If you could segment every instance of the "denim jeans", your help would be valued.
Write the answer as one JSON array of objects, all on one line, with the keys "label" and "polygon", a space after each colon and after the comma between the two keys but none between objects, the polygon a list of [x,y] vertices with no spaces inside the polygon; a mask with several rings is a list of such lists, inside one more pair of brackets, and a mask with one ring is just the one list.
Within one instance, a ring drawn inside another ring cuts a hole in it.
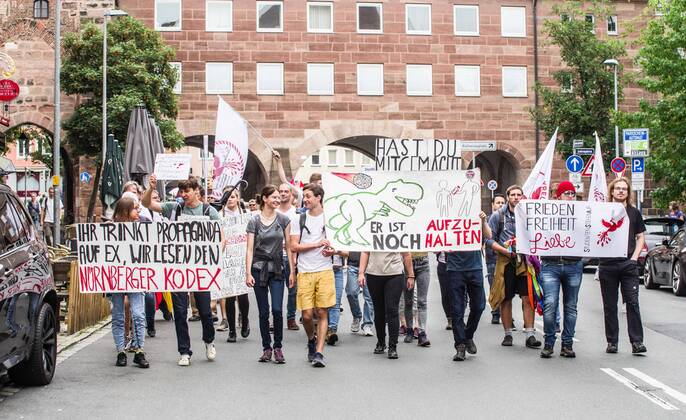
[{"label": "denim jeans", "polygon": [[117,352],[123,352],[126,347],[124,325],[125,324],[124,301],[125,296],[129,296],[129,306],[132,314],[133,332],[134,336],[133,341],[135,347],[143,349],[144,345],[146,325],[144,293],[114,293],[111,295],[112,309],[112,332]]},{"label": "denim jeans", "polygon": [[336,295],[336,301],[335,306],[329,308],[328,313],[328,327],[334,331],[337,331],[338,325],[340,318],[340,308],[342,296],[344,288],[344,277],[343,268],[334,268],[335,289]]},{"label": "denim jeans", "polygon": [[363,294],[364,302],[363,311],[361,310],[358,297],[360,292],[360,287],[358,281],[359,267],[348,265],[347,272],[347,280],[345,289],[351,311],[353,318],[362,318],[363,320],[362,325],[372,325],[374,317],[374,308],[367,282],[363,289]]},{"label": "denim jeans", "polygon": [[[489,264],[491,263],[487,263],[487,268],[489,288],[493,286],[492,285],[494,277],[495,268],[496,264],[495,263]],[[496,308],[492,308],[491,313],[493,315],[500,315],[500,308],[498,307]]]},{"label": "denim jeans", "polygon": [[[269,318],[270,314],[269,299],[269,295],[271,292],[271,314],[273,318],[274,341],[273,348],[281,348],[283,335],[283,315],[282,311],[283,305],[283,297],[285,285],[283,279],[277,278],[270,272],[267,286],[260,286],[256,283],[254,287],[255,295],[258,307],[260,332],[261,334],[263,350],[272,349],[271,337],[269,329]],[[260,271],[252,268],[252,276],[256,279],[260,279]]]},{"label": "denim jeans", "polygon": [[639,304],[639,283],[637,262],[627,259],[626,261],[612,262],[602,262],[599,266],[599,276],[603,305],[606,338],[608,343],[618,344],[619,327],[617,310],[618,290],[621,290],[622,298],[626,305],[627,325],[630,342],[643,342],[644,337]]},{"label": "denim jeans", "polygon": [[[292,288],[288,288],[287,309],[287,320],[294,320],[296,315],[297,286],[297,281]],[[289,283],[290,270],[288,258],[284,254],[283,259],[283,266],[284,284],[287,288]]]},{"label": "denim jeans", "polygon": [[428,257],[422,257],[413,259],[413,269],[415,276],[415,281],[413,289],[403,289],[404,301],[404,310],[405,320],[408,331],[413,330],[413,310],[414,288],[417,292],[417,310],[418,326],[420,331],[425,331],[427,320],[427,300],[430,278],[430,274],[429,261]]},{"label": "denim jeans", "polygon": [[[176,334],[177,338],[177,346],[179,354],[192,356],[191,345],[187,320],[189,300],[189,292],[173,292],[172,294],[172,301]],[[211,300],[210,292],[190,292],[193,294],[201,320],[202,326],[202,339],[204,343],[212,343],[215,338],[215,331],[212,317],[213,317],[210,304]]]},{"label": "denim jeans", "polygon": [[545,346],[551,347],[555,345],[556,337],[557,315],[559,311],[559,302],[560,288],[562,288],[564,321],[561,339],[563,345],[572,345],[577,317],[577,302],[583,274],[583,265],[581,261],[574,263],[567,263],[553,262],[543,260],[541,270],[541,284],[544,296],[544,324]]},{"label": "denim jeans", "polygon": [[[466,339],[473,339],[474,334],[477,329],[481,316],[485,308],[485,293],[483,283],[483,270],[471,270],[467,271],[447,271],[452,307],[453,333],[455,346],[460,344],[464,344]],[[464,316],[466,305],[465,294],[469,296],[469,314],[467,324],[464,323]]]}]

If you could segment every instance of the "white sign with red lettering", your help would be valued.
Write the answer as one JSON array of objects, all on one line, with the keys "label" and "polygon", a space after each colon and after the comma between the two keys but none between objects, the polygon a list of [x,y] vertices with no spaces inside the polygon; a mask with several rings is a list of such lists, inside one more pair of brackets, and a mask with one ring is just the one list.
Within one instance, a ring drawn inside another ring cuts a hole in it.
[{"label": "white sign with red lettering", "polygon": [[625,208],[620,203],[607,203],[580,201],[542,200],[523,200],[515,207],[516,229],[516,244],[518,253],[540,256],[558,256],[603,258],[626,257],[628,245],[629,221]]},{"label": "white sign with red lettering", "polygon": [[222,281],[220,290],[211,290],[212,299],[218,299],[246,294],[250,291],[246,283],[246,255],[247,235],[246,231],[249,220],[254,217],[250,212],[225,219],[223,223],[223,232],[225,240],[224,254],[222,261]]}]

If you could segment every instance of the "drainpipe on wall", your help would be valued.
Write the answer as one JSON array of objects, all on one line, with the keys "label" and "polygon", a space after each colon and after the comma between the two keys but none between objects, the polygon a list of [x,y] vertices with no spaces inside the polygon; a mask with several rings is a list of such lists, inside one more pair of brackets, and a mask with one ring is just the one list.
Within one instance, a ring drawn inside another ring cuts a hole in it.
[{"label": "drainpipe on wall", "polygon": [[[539,81],[538,54],[538,37],[537,14],[537,0],[533,0],[533,31],[534,53],[534,71],[535,87]],[[538,160],[540,153],[540,129],[538,121],[537,119],[535,122],[535,152],[536,160]],[[539,96],[536,88],[534,91],[534,106],[537,111],[539,104]]]}]

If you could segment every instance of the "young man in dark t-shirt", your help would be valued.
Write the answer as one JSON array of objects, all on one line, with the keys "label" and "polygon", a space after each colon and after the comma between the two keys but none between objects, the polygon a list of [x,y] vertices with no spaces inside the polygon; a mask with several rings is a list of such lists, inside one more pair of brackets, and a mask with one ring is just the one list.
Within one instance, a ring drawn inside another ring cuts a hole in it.
[{"label": "young man in dark t-shirt", "polygon": [[639,287],[638,268],[637,260],[645,243],[644,233],[646,228],[640,213],[636,208],[631,205],[631,187],[629,181],[624,177],[613,180],[608,187],[609,193],[612,202],[622,203],[626,209],[629,228],[628,248],[626,257],[601,259],[599,266],[599,276],[603,303],[605,330],[607,342],[606,353],[617,353],[619,328],[617,307],[618,289],[621,290],[623,300],[626,304],[628,331],[633,354],[643,353],[647,351],[643,343],[643,331],[638,298]]}]

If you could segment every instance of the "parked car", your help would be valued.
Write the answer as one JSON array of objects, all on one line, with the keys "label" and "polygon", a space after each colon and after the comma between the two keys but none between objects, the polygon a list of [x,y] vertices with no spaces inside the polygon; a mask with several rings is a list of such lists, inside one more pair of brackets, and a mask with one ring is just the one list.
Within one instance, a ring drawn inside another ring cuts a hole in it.
[{"label": "parked car", "polygon": [[46,244],[33,224],[26,209],[16,194],[8,187],[0,184],[0,374],[8,373],[14,382],[21,385],[46,385],[52,381],[56,365],[57,335],[60,326],[57,321],[58,303]]},{"label": "parked car", "polygon": [[646,259],[646,265],[644,279],[644,286],[648,289],[656,289],[662,286],[671,286],[674,294],[678,296],[686,296],[686,282],[682,275],[686,264],[686,228],[682,227],[669,239],[664,239],[662,243],[649,252]]}]

